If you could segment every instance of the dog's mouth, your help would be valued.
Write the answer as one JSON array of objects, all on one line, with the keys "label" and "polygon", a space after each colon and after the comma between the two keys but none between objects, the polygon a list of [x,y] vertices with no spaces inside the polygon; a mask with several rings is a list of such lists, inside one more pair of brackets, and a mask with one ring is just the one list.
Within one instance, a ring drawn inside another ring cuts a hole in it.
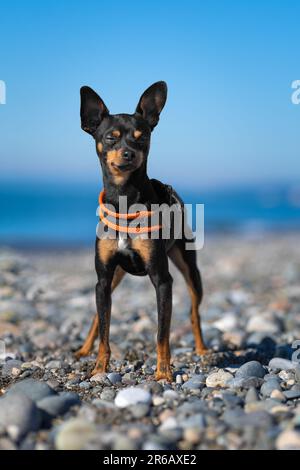
[{"label": "dog's mouth", "polygon": [[117,164],[113,162],[111,164],[113,168],[114,168],[122,172],[124,172],[129,171],[134,169],[134,167],[132,163],[129,163]]}]

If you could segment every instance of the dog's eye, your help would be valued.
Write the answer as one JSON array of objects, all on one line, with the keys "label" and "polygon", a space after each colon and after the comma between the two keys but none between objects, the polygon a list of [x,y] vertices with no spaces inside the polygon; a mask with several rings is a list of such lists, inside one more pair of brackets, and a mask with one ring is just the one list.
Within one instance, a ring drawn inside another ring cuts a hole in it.
[{"label": "dog's eye", "polygon": [[116,129],[114,129],[107,134],[106,139],[109,142],[113,142],[120,138],[121,137],[121,133],[120,130]]},{"label": "dog's eye", "polygon": [[107,135],[106,137],[106,141],[109,142],[113,142],[117,139],[112,135]]}]

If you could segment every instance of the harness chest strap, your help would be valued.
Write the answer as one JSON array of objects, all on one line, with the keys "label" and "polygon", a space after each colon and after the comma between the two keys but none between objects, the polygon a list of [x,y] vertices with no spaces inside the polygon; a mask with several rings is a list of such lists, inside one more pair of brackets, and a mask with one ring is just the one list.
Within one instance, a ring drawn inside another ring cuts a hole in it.
[{"label": "harness chest strap", "polygon": [[112,222],[105,217],[105,214],[115,218],[115,219],[132,220],[148,217],[151,217],[154,213],[154,211],[140,211],[133,213],[118,213],[111,210],[106,207],[104,202],[105,196],[105,190],[101,190],[99,197],[99,208],[100,206],[99,215],[100,219],[105,225],[114,230],[119,232],[136,234],[147,233],[153,232],[161,229],[163,227],[160,225],[156,225],[143,227],[137,226],[138,227],[123,226]]}]

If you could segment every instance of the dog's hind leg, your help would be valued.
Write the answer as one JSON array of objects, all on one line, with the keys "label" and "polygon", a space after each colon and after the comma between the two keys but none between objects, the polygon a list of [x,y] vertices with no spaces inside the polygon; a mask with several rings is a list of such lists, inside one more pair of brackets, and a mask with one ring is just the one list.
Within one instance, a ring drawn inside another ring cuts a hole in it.
[{"label": "dog's hind leg", "polygon": [[[91,352],[93,348],[94,343],[97,337],[99,328],[99,318],[97,312],[93,319],[92,325],[87,336],[85,341],[81,348],[75,353],[75,357],[79,359],[81,357],[88,356]],[[119,266],[118,266],[115,271],[111,287],[112,293],[121,281],[125,275],[125,271]]]},{"label": "dog's hind leg", "polygon": [[177,240],[169,252],[168,255],[172,261],[182,274],[187,284],[191,299],[191,310],[190,314],[195,343],[196,354],[200,355],[205,354],[207,350],[203,340],[200,320],[199,309],[203,293],[200,273],[197,267],[196,256],[196,252],[193,250],[185,250],[185,240]]}]

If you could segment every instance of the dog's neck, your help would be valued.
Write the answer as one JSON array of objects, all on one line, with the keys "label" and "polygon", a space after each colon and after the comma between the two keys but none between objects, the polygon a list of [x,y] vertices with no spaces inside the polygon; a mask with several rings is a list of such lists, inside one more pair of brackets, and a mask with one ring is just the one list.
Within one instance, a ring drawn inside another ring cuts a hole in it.
[{"label": "dog's neck", "polygon": [[145,204],[148,208],[149,204],[158,202],[150,180],[146,172],[138,170],[132,174],[124,184],[115,184],[107,175],[103,174],[103,183],[105,194],[105,202],[114,206],[117,212],[119,208],[119,196],[127,196],[127,205],[128,207],[133,204]]}]

